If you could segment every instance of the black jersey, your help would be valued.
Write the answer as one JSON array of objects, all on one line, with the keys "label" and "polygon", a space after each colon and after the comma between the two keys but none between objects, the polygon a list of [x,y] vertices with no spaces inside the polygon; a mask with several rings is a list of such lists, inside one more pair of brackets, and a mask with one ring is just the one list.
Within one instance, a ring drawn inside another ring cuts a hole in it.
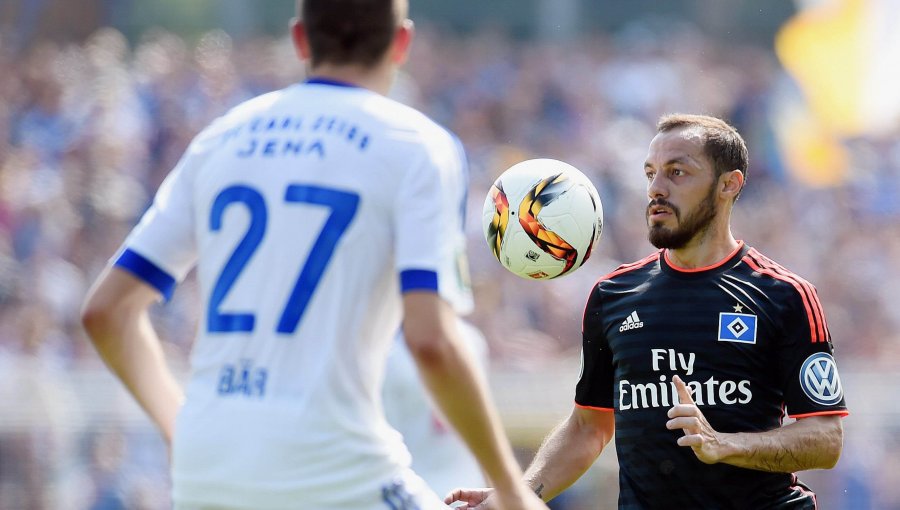
[{"label": "black jersey", "polygon": [[784,416],[799,417],[826,414],[847,415],[827,324],[813,285],[742,243],[736,251],[717,265],[694,270],[679,269],[667,261],[663,250],[638,262],[622,266],[597,282],[586,304],[583,326],[583,370],[576,391],[576,406],[614,411],[620,487],[620,509],[815,509],[815,496],[791,474],[770,473],[722,464],[707,465],[697,459],[691,448],[676,445],[683,430],[666,430],[667,410],[678,401],[672,377],[677,374],[690,386],[694,399],[713,428],[722,432],[758,432],[780,427]]}]

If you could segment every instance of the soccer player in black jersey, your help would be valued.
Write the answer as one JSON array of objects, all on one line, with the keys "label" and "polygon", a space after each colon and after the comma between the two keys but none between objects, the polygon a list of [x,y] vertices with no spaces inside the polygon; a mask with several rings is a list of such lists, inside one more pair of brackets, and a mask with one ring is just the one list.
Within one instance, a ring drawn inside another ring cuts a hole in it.
[{"label": "soccer player in black jersey", "polygon": [[[599,279],[590,293],[583,317],[583,364],[573,411],[545,440],[525,476],[531,487],[547,501],[570,485],[590,467],[614,435],[619,464],[619,509],[816,509],[816,495],[796,479],[795,471],[832,468],[842,450],[842,419],[847,413],[825,316],[813,285],[731,235],[730,212],[746,181],[749,151],[737,131],[719,118],[694,115],[672,115],[661,118],[644,166],[648,182],[647,222],[650,242],[661,250],[641,260],[622,266]],[[461,490],[447,498],[466,501],[472,509],[490,494],[490,490]],[[797,420],[783,426],[785,414]]]}]

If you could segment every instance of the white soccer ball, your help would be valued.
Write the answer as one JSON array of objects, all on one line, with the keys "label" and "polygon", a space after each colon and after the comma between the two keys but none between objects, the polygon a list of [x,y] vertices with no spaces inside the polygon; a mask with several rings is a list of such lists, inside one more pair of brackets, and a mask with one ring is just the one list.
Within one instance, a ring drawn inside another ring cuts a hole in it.
[{"label": "white soccer ball", "polygon": [[486,198],[483,213],[483,231],[490,249],[505,268],[522,278],[539,280],[555,278],[573,272],[587,260],[601,237],[602,227],[602,205],[596,189],[587,177],[572,165],[553,159],[534,159],[521,162],[504,171],[491,187]]}]

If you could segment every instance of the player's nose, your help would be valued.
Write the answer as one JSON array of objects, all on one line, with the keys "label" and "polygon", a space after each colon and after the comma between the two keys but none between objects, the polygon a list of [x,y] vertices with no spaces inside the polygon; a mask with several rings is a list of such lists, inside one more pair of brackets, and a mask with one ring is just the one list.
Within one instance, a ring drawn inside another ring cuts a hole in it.
[{"label": "player's nose", "polygon": [[648,182],[648,197],[652,200],[668,197],[668,191],[665,183],[665,179],[661,172],[657,172]]}]

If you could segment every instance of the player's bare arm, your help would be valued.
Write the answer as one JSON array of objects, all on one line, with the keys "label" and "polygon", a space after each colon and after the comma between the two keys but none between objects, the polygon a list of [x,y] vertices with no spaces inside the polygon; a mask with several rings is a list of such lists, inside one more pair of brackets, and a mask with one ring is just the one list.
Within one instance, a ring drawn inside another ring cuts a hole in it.
[{"label": "player's bare arm", "polygon": [[[614,413],[610,411],[575,407],[569,417],[554,428],[545,439],[525,474],[525,482],[542,500],[549,501],[575,482],[593,463],[613,436],[614,432]],[[445,503],[463,502],[467,504],[466,508],[485,510],[496,508],[493,504],[492,489],[457,489],[445,498]]]},{"label": "player's bare arm", "polygon": [[589,469],[613,436],[615,428],[614,413],[610,410],[601,410],[578,407],[574,407],[570,415],[563,421],[546,437],[525,474],[525,481],[543,500],[549,501],[571,485]]},{"label": "player's bare arm", "polygon": [[712,428],[692,398],[689,389],[679,377],[673,377],[681,402],[668,411],[669,420],[666,425],[671,430],[682,429],[685,435],[678,439],[678,445],[692,448],[698,459],[707,464],[723,463],[745,468],[771,472],[787,473],[810,469],[830,469],[837,463],[842,447],[843,432],[840,416],[834,415],[814,416],[801,419],[789,425],[765,432],[751,433],[726,433],[718,432]]},{"label": "player's bare arm", "polygon": [[439,407],[478,459],[488,477],[497,489],[498,509],[530,509],[546,508],[535,496],[527,491],[520,479],[521,471],[506,440],[499,418],[494,412],[486,387],[486,381],[474,367],[475,362],[458,337],[455,314],[449,304],[436,294],[429,292],[407,292],[404,296],[404,336],[422,377]]},{"label": "player's bare arm", "polygon": [[160,430],[167,444],[171,444],[175,418],[184,398],[182,390],[166,364],[159,339],[149,319],[148,308],[161,298],[157,290],[129,273],[114,266],[106,269],[89,293],[82,310],[82,322],[94,346],[103,360],[120,379]]}]

